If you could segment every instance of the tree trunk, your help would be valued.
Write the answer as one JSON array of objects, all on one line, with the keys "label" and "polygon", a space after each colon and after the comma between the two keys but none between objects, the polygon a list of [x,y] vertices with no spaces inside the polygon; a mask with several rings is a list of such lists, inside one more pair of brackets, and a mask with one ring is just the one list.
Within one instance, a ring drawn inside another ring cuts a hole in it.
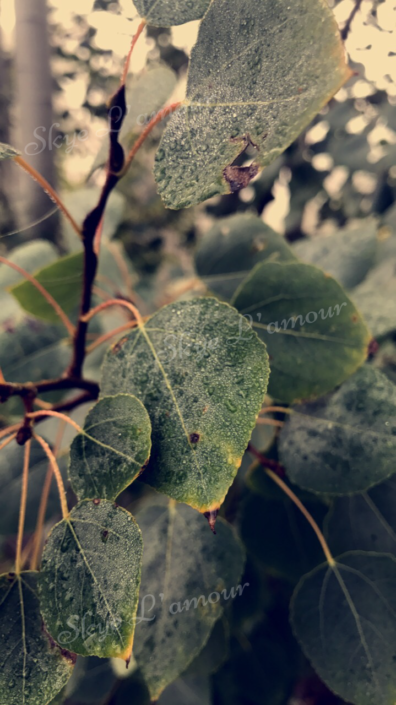
[{"label": "tree trunk", "polygon": [[[16,20],[16,80],[18,99],[19,146],[25,159],[55,187],[56,177],[54,161],[53,141],[56,136],[53,126],[52,93],[52,81],[50,63],[50,49],[48,36],[46,0],[15,0]],[[23,215],[24,225],[38,221],[50,212],[53,206],[47,195],[28,177],[22,174],[19,187],[20,205],[19,210]],[[28,231],[28,240],[35,236],[43,237],[57,242],[57,216],[52,216]]]}]

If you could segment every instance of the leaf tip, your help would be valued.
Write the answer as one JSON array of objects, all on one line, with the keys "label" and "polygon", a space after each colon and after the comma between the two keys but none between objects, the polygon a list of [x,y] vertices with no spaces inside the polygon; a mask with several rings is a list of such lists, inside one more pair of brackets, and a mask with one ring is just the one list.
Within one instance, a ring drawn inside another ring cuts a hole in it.
[{"label": "leaf tip", "polygon": [[204,512],[204,516],[207,520],[212,531],[215,536],[216,534],[215,528],[217,517],[219,512],[219,508],[217,508],[206,512]]}]

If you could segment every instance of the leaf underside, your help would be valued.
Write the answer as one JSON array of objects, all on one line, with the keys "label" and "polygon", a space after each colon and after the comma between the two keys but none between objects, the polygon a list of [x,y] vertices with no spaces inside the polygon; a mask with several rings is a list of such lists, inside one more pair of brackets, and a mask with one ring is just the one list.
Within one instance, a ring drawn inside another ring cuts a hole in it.
[{"label": "leaf underside", "polygon": [[145,547],[142,574],[141,597],[138,611],[134,655],[149,689],[152,699],[156,700],[161,692],[183,672],[204,646],[216,621],[220,618],[228,598],[238,595],[237,587],[243,571],[244,556],[242,547],[230,526],[222,520],[218,520],[216,537],[211,534],[203,517],[184,505],[171,503],[167,505],[153,505],[142,510],[138,515]]},{"label": "leaf underside", "polygon": [[252,316],[252,327],[267,346],[270,357],[271,374],[268,393],[276,399],[289,403],[297,400],[313,398],[329,392],[355,372],[365,361],[371,336],[361,316],[343,289],[336,281],[315,266],[299,263],[264,263],[256,266],[237,291],[232,303],[242,314]]},{"label": "leaf underside", "polygon": [[361,492],[384,480],[395,472],[396,430],[396,386],[382,373],[368,365],[362,368],[346,382],[329,398],[295,408],[281,432],[279,448],[281,461],[285,466],[290,480],[304,488],[315,492],[339,495]]},{"label": "leaf underside", "polygon": [[140,580],[142,549],[141,533],[134,519],[128,512],[105,500],[81,502],[73,509],[68,518],[57,524],[52,530],[44,550],[39,581],[39,591],[42,610],[46,626],[57,644],[83,656],[116,657],[128,659],[131,655]]},{"label": "leaf underside", "polygon": [[[178,209],[201,202],[214,195],[233,192],[247,185],[260,169],[269,164],[290,145],[303,129],[351,75],[345,61],[344,51],[334,17],[325,0],[245,0],[243,4],[226,0],[213,0],[201,24],[197,42],[191,54],[186,100],[170,120],[156,156],[155,174],[159,192],[168,207]],[[255,148],[254,166],[238,168],[231,164],[249,145]]]},{"label": "leaf underside", "polygon": [[0,673],[0,705],[47,705],[62,689],[69,679],[73,670],[75,659],[71,653],[58,647],[49,636],[43,627],[37,591],[38,573],[30,571],[19,574],[0,575],[0,658],[2,666]]},{"label": "leaf underside", "polygon": [[395,669],[396,649],[396,559],[389,555],[359,552],[349,552],[338,558],[334,569],[327,564],[321,566],[302,578],[294,594],[291,607],[291,616],[294,629],[306,655],[324,682],[346,701],[358,705],[394,705],[396,698],[396,673]]},{"label": "leaf underside", "polygon": [[101,388],[103,395],[120,392],[135,394],[141,400],[148,411],[153,429],[151,459],[141,478],[157,490],[202,512],[213,511],[220,506],[234,478],[249,440],[266,392],[268,376],[268,358],[265,348],[243,318],[234,309],[211,298],[203,298],[180,302],[164,307],[143,325],[120,340],[108,353],[103,366]]},{"label": "leaf underside", "polygon": [[141,402],[131,395],[122,394],[112,397],[105,397],[94,406],[87,416],[84,425],[84,433],[77,436],[71,444],[69,474],[73,489],[79,499],[97,498],[114,499],[139,475],[143,466],[149,458],[151,445],[151,425],[147,412]]}]

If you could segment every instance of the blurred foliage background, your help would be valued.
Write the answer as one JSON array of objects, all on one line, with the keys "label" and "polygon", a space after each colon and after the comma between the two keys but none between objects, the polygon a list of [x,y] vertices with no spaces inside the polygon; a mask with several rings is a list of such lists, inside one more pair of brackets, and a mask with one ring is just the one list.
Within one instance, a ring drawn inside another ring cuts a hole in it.
[{"label": "blurred foliage background", "polygon": [[[253,213],[286,237],[303,259],[327,268],[349,289],[359,286],[362,309],[368,296],[374,315],[385,309],[396,320],[396,167],[396,8],[393,0],[363,0],[345,43],[355,75],[288,150],[246,188],[232,196],[216,197],[196,208],[178,212],[165,210],[156,192],[152,171],[154,155],[163,127],[156,128],[112,199],[107,225],[108,236],[112,238],[104,252],[106,263],[100,287],[107,293],[131,296],[145,315],[189,291],[202,291],[194,266],[194,252],[201,239],[217,219],[240,213]],[[20,68],[39,58],[37,42],[17,42],[27,19],[20,10],[25,0],[0,0],[0,141],[13,143],[62,192],[73,215],[80,221],[94,203],[104,178],[97,155],[106,139],[106,100],[116,88],[131,38],[139,22],[131,0],[41,0],[28,0],[48,36],[50,93],[42,111],[41,129],[33,131],[20,119],[29,109],[28,96],[38,94],[43,75],[32,75]],[[250,582],[249,590],[230,604],[203,652],[182,677],[162,694],[160,705],[335,705],[342,702],[320,683],[298,649],[288,622],[288,604],[295,578],[270,556],[263,555],[261,542],[251,540],[244,582]],[[0,171],[0,253],[32,241],[31,271],[53,260],[57,252],[75,252],[76,242],[49,199],[43,200],[8,162]],[[146,116],[158,110],[168,98],[183,96],[190,49],[196,37],[198,22],[170,30],[149,28],[133,58],[135,90],[130,112],[134,117],[126,139],[138,134]],[[149,701],[138,672],[119,673],[116,665],[90,658],[79,661],[66,695],[69,705],[138,705]],[[280,517],[291,508],[279,501],[279,511],[262,531],[271,531],[273,544],[290,570],[299,548],[291,543]],[[395,324],[377,332],[381,343],[375,364],[396,380]],[[19,330],[17,375],[24,376],[23,360],[39,323],[27,320]],[[341,248],[338,258],[332,240],[345,228],[360,232],[348,253]],[[229,520],[238,521],[241,485],[236,481],[223,511]],[[355,3],[351,0],[331,3],[342,30]],[[138,482],[125,495],[123,505],[133,509],[148,488]],[[3,330],[14,326],[16,312],[8,300],[0,315]],[[2,562],[6,565],[13,552],[13,536],[2,536]],[[48,348],[59,344],[59,373],[64,368],[63,348],[56,335],[48,334]],[[352,281],[343,281],[342,267],[349,255],[352,262]],[[249,497],[250,513],[260,514],[260,494]],[[242,531],[246,536],[252,531],[245,511]],[[46,358],[41,344],[38,367],[45,368]],[[294,517],[290,524],[300,537],[299,517]],[[51,241],[34,250],[37,238]],[[100,360],[91,362],[93,377]],[[270,443],[263,438],[257,441],[261,448]],[[51,422],[46,423],[48,437],[52,434]]]}]

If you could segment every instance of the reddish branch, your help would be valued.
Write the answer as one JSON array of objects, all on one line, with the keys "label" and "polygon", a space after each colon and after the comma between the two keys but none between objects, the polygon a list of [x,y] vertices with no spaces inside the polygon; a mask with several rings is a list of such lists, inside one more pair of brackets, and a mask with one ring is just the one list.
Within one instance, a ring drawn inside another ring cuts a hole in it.
[{"label": "reddish branch", "polygon": [[360,9],[363,2],[363,0],[356,0],[355,5],[351,13],[346,22],[346,23],[341,32],[341,36],[344,41],[348,38],[354,18]]},{"label": "reddish branch", "polygon": [[286,477],[285,469],[281,464],[273,460],[266,457],[255,448],[254,448],[250,442],[248,446],[248,451],[258,460],[263,467],[272,471],[277,475],[282,478]]}]

